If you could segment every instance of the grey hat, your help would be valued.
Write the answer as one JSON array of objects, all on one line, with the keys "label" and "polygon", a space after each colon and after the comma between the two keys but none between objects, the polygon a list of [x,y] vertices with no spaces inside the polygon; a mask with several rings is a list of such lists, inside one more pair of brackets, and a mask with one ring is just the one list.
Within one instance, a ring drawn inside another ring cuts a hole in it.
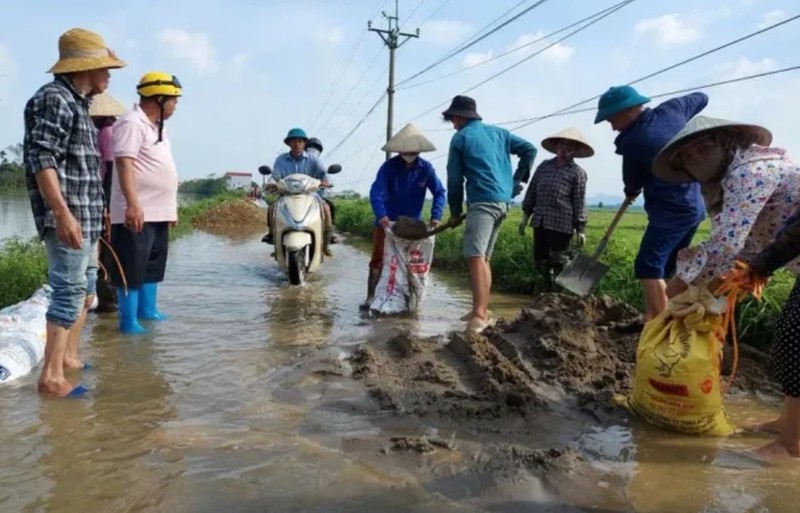
[{"label": "grey hat", "polygon": [[652,168],[654,175],[665,181],[675,183],[683,183],[696,181],[675,157],[678,153],[699,136],[712,133],[716,130],[727,129],[732,129],[744,136],[749,143],[767,146],[772,142],[772,135],[770,131],[761,126],[698,115],[688,122],[683,129],[674,136],[661,150],[654,159]]}]

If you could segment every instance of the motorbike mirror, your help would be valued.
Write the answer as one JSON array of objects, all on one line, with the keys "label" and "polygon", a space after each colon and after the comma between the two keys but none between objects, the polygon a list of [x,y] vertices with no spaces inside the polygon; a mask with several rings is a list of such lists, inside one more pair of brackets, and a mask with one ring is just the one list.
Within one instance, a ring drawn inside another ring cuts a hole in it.
[{"label": "motorbike mirror", "polygon": [[270,167],[265,165],[263,165],[258,168],[259,173],[263,176],[269,175],[273,172],[272,171]]},{"label": "motorbike mirror", "polygon": [[342,166],[338,164],[334,164],[330,166],[329,165],[328,171],[327,169],[328,174],[336,174],[342,171]]}]

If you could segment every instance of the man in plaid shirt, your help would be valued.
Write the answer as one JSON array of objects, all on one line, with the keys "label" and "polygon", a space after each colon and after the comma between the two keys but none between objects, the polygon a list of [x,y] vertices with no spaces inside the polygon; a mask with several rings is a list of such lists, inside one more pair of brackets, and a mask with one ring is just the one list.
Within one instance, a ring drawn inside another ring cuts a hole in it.
[{"label": "man in plaid shirt", "polygon": [[573,159],[593,156],[593,149],[576,129],[570,128],[543,140],[541,145],[552,153],[557,154],[555,158],[543,161],[536,170],[526,193],[522,206],[524,216],[518,229],[522,237],[532,215],[534,228],[533,255],[534,268],[545,278],[546,288],[553,290],[554,279],[561,271],[568,260],[567,250],[574,233],[579,247],[585,243],[585,227],[587,220],[586,197],[586,172]]},{"label": "man in plaid shirt", "polygon": [[41,87],[26,104],[24,112],[25,133],[23,144],[27,183],[33,214],[39,235],[46,245],[49,284],[52,289],[47,315],[47,336],[44,366],[38,384],[40,394],[60,397],[82,395],[88,390],[81,385],[75,387],[66,380],[64,371],[81,369],[87,367],[78,357],[78,343],[87,312],[94,299],[97,270],[97,241],[103,227],[103,193],[100,176],[100,160],[97,145],[97,132],[89,114],[91,97],[108,89],[110,74],[108,70],[125,66],[105,45],[100,35],[81,29],[71,29],[59,38],[59,61],[48,71],[54,74],[54,80]]}]

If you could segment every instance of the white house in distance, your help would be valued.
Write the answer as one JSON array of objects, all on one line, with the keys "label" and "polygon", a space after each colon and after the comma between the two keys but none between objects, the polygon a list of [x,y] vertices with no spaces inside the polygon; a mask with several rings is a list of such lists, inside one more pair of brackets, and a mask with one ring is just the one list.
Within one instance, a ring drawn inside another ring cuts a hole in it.
[{"label": "white house in distance", "polygon": [[228,190],[243,189],[248,189],[251,187],[252,179],[252,173],[240,172],[226,172],[224,177]]}]

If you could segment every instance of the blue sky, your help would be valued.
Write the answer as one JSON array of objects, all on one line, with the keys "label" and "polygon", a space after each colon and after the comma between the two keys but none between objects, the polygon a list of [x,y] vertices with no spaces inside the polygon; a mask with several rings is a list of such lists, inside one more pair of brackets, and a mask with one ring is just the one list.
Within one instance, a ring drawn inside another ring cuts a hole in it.
[{"label": "blue sky", "polygon": [[[255,171],[259,164],[274,162],[288,128],[299,125],[323,140],[327,163],[340,162],[345,170],[336,179],[337,188],[366,192],[383,158],[380,148],[385,132],[386,107],[384,102],[334,154],[329,154],[385,90],[388,54],[376,33],[366,33],[366,22],[382,6],[393,8],[393,0],[344,0],[335,3],[316,0],[142,1],[136,2],[32,0],[5,4],[3,17],[6,21],[0,40],[0,147],[22,139],[22,112],[26,99],[49,78],[45,72],[57,58],[57,37],[72,26],[96,30],[129,66],[113,73],[109,92],[128,106],[135,101],[135,84],[143,72],[156,69],[178,74],[184,85],[184,95],[170,126],[179,174],[184,179],[234,171]],[[609,86],[630,81],[799,12],[796,0],[638,0],[602,21],[469,93],[485,120],[491,123],[543,115],[604,92]],[[449,0],[432,16],[445,0],[400,0],[400,17],[405,30],[421,29],[420,38],[409,41],[398,51],[396,74],[399,82],[426,67],[519,2],[515,0]],[[800,20],[636,85],[644,94],[655,94],[799,64],[796,48],[800,47]],[[795,126],[800,116],[800,71],[706,90],[712,99],[704,114],[764,124],[774,132],[775,143],[800,156],[800,137]],[[615,0],[550,0],[501,30],[410,83],[437,78],[558,29],[613,4]],[[621,195],[620,160],[613,152],[613,134],[607,125],[593,125],[593,112],[547,119],[517,132],[540,148],[541,138],[568,126],[578,127],[595,147],[596,156],[581,163],[589,172],[588,195]],[[429,85],[397,90],[395,105],[395,132],[412,118],[462,92],[548,43],[541,43]],[[437,110],[413,120],[439,148],[429,158],[445,152],[453,131],[441,122]],[[446,175],[445,157],[433,160],[442,179]],[[325,106],[332,83],[341,75],[342,80]],[[537,163],[549,155],[540,149]],[[373,27],[386,23],[377,15]],[[534,3],[530,0],[513,12]]]}]

